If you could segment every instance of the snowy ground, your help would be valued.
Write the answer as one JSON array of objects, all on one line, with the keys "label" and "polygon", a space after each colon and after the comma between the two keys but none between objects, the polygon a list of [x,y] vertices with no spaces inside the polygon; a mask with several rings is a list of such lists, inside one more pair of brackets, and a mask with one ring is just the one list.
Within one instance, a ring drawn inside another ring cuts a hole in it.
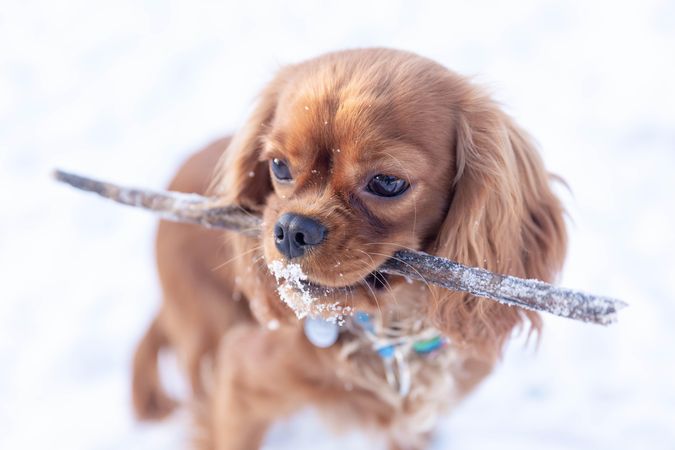
[{"label": "snowy ground", "polygon": [[[675,56],[675,3],[663,1],[523,2],[478,1],[452,6],[449,2],[343,1],[330,6],[319,2],[164,2],[120,0],[114,2],[5,0],[0,9],[0,396],[0,448],[131,449],[182,448],[188,434],[187,417],[181,413],[162,425],[138,425],[131,417],[128,397],[129,363],[133,347],[159,302],[151,253],[154,219],[146,214],[106,203],[54,184],[47,175],[57,166],[117,181],[160,188],[188,152],[241,124],[254,96],[276,67],[330,50],[356,46],[384,45],[417,51],[489,85],[518,121],[539,140],[548,167],[566,177],[574,194],[562,193],[571,216],[571,249],[563,280],[565,285],[621,298],[631,303],[618,324],[606,329],[547,316],[544,339],[537,353],[515,340],[498,372],[441,426],[434,449],[594,449],[675,448],[675,237]],[[310,412],[274,428],[265,449],[370,449],[373,445],[357,434],[331,439]]]}]

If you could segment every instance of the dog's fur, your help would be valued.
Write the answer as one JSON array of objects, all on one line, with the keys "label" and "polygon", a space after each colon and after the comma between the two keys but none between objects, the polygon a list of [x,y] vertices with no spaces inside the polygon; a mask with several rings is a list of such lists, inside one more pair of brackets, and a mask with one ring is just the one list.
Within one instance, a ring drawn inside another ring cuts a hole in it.
[{"label": "dog's fur", "polygon": [[[431,61],[411,53],[380,48],[337,52],[282,69],[264,90],[247,124],[231,139],[220,140],[188,159],[170,186],[171,190],[216,194],[224,204],[238,204],[263,216],[264,226],[260,239],[207,230],[196,226],[161,222],[157,240],[157,258],[164,297],[162,308],[138,348],[134,363],[133,398],[138,416],[159,419],[171,411],[175,404],[160,387],[157,365],[157,352],[164,346],[174,349],[189,376],[195,396],[202,401],[203,446],[224,449],[258,448],[268,424],[309,404],[319,408],[335,426],[348,422],[384,430],[393,448],[424,448],[437,414],[469,393],[491,370],[512,330],[523,323],[538,332],[541,323],[537,314],[460,293],[389,277],[386,289],[374,290],[362,280],[398,249],[417,249],[496,272],[553,281],[564,260],[566,240],[562,206],[550,188],[551,179],[529,137],[481,90],[466,79]],[[312,282],[326,286],[353,286],[349,296],[329,300],[377,314],[419,319],[443,332],[451,344],[438,358],[418,359],[413,368],[413,391],[401,398],[386,383],[378,356],[367,348],[355,348],[348,332],[330,349],[317,349],[305,339],[301,324],[276,293],[276,283],[265,264],[282,258],[273,241],[273,225],[286,211],[313,217],[329,229],[325,241],[297,261]],[[401,177],[410,183],[409,191],[397,198],[379,198],[363,190],[370,177],[380,173]],[[269,159],[282,158],[293,171],[293,183],[278,183],[270,173]]]}]

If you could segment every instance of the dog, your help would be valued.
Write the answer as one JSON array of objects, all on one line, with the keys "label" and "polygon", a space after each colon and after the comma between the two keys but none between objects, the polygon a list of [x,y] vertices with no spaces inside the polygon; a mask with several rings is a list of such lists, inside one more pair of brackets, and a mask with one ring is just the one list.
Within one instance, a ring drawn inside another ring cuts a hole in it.
[{"label": "dog", "polygon": [[332,53],[282,68],[264,89],[246,124],[231,138],[220,139],[192,156],[181,168],[168,188],[214,196],[224,205],[235,204],[264,220],[258,238],[169,222],[160,223],[157,238],[157,261],[164,302],[134,354],[133,403],[139,418],[164,418],[177,404],[162,389],[156,361],[162,348],[174,350],[190,381],[201,431],[198,447],[224,449],[258,449],[270,424],[306,406],[314,406],[332,427],[360,426],[384,435],[391,449],[423,449],[430,443],[437,418],[457,404],[491,372],[515,328],[538,333],[542,322],[536,313],[377,271],[380,266],[400,249],[419,250],[500,273],[552,282],[562,268],[566,250],[564,210],[551,185],[557,178],[547,172],[531,139],[478,85],[435,62],[412,53],[389,49],[357,49]]}]

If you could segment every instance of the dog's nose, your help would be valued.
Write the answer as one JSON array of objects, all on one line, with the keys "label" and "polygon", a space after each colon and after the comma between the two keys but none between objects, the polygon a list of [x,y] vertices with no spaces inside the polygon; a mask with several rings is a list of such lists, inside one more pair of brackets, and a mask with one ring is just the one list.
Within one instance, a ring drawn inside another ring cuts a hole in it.
[{"label": "dog's nose", "polygon": [[327,230],[321,223],[309,217],[291,213],[286,213],[280,217],[275,225],[274,230],[275,243],[278,250],[285,256],[290,259],[302,256],[308,248],[319,244],[324,240]]}]

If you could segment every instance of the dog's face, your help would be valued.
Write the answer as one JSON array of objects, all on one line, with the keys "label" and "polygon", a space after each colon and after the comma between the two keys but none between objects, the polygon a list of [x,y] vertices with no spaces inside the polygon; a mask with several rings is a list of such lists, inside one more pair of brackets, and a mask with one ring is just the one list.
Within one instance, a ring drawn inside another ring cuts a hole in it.
[{"label": "dog's face", "polygon": [[366,78],[346,77],[343,83],[336,84],[308,70],[289,82],[280,97],[268,130],[263,136],[259,161],[267,167],[273,189],[265,201],[263,239],[264,254],[267,261],[282,260],[299,264],[313,283],[328,286],[353,286],[359,289],[377,289],[394,281],[372,273],[397,250],[404,248],[419,248],[433,239],[448,206],[452,176],[451,139],[450,132],[440,133],[429,129],[428,122],[440,119],[438,103],[420,83],[409,83],[387,80],[385,71],[372,69]]},{"label": "dog's face", "polygon": [[[264,225],[260,242],[248,242],[247,249],[262,248],[265,260],[298,263],[313,284],[332,287],[348,286],[353,290],[348,302],[355,308],[371,303],[378,290],[392,290],[401,280],[382,277],[376,269],[397,250],[409,248],[424,250],[466,263],[516,275],[551,279],[563,260],[565,241],[560,205],[548,186],[547,175],[526,136],[487,97],[467,81],[430,60],[412,54],[390,50],[356,50],[327,55],[281,71],[265,91],[247,126],[237,135],[222,163],[219,188],[225,202],[238,203],[262,212]],[[484,328],[511,330],[521,315],[467,296],[430,289],[419,300],[434,322],[447,332],[468,340],[473,319],[482,321]]]}]

